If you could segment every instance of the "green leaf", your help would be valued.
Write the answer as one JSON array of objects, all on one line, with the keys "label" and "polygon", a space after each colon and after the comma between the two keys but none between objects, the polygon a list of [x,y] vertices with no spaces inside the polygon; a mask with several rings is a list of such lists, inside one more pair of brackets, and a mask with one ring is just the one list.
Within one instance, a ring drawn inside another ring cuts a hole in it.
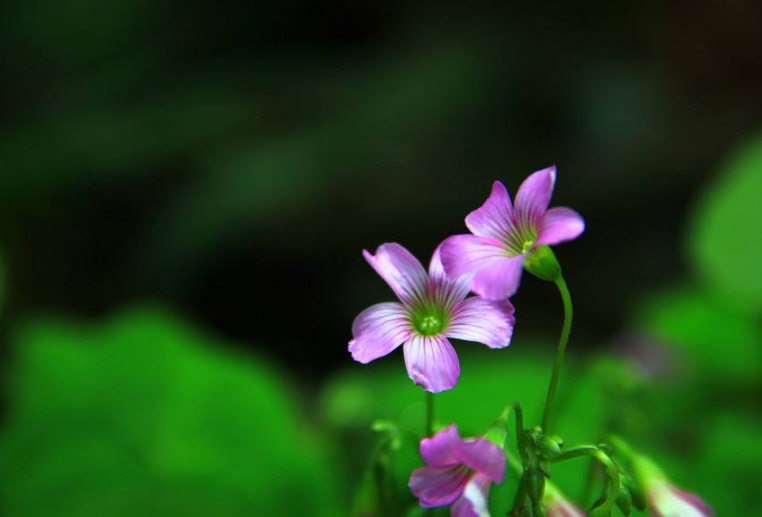
[{"label": "green leaf", "polygon": [[762,310],[762,275],[759,270],[762,259],[762,172],[762,135],[758,135],[739,149],[721,170],[721,174],[707,190],[697,207],[691,227],[688,243],[689,256],[701,276],[716,294],[733,301],[745,309],[758,313]]},{"label": "green leaf", "polygon": [[636,315],[636,327],[645,335],[673,348],[678,354],[673,360],[683,371],[675,374],[695,374],[716,381],[725,387],[742,386],[759,381],[762,377],[762,335],[757,324],[740,313],[735,308],[708,294],[686,290],[677,290],[659,295],[642,304]]},{"label": "green leaf", "polygon": [[79,325],[58,321],[37,321],[27,325],[15,342],[15,374],[11,381],[8,419],[0,437],[0,513],[10,516],[159,516],[334,515],[336,487],[322,442],[300,419],[294,399],[279,375],[264,361],[220,352],[227,345],[187,325],[174,316],[150,308],[123,313],[104,325]]}]

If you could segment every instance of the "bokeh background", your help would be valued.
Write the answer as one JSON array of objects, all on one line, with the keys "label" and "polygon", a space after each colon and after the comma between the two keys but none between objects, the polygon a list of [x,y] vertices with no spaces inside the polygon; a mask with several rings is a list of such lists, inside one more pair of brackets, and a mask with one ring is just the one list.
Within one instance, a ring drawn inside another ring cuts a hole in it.
[{"label": "bokeh background", "polygon": [[[502,179],[513,193],[524,176],[554,163],[560,170],[553,204],[573,206],[587,219],[586,235],[557,249],[577,308],[568,364],[564,372],[558,426],[568,443],[597,440],[614,430],[662,463],[678,484],[705,497],[722,515],[755,514],[762,471],[762,267],[762,7],[752,0],[611,3],[588,0],[573,3],[344,1],[315,4],[300,2],[32,0],[0,3],[0,380],[0,514],[9,516],[416,515],[405,480],[420,461],[404,429],[420,433],[423,395],[408,379],[399,352],[370,365],[353,364],[346,349],[354,316],[371,304],[392,299],[392,293],[361,257],[361,251],[395,240],[426,261],[441,239],[464,230],[463,217],[486,199],[492,180]],[[526,276],[515,302],[518,320],[512,347],[502,351],[458,343],[463,373],[458,389],[437,397],[437,416],[442,425],[457,420],[464,434],[480,434],[509,400],[521,399],[532,422],[538,418],[562,316],[554,286]],[[561,466],[556,478],[572,498],[580,495],[585,468]],[[493,515],[504,515],[516,480],[510,480],[493,497]]]}]

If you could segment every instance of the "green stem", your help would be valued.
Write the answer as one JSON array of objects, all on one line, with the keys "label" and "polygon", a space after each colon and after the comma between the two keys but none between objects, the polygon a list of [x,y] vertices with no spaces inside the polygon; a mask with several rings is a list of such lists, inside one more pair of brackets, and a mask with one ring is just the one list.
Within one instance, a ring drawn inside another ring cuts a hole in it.
[{"label": "green stem", "polygon": [[430,438],[433,434],[434,405],[434,393],[426,391],[426,419],[425,436]]},{"label": "green stem", "polygon": [[512,469],[519,479],[519,483],[509,515],[517,515],[526,498],[526,483],[524,473],[524,469],[521,461],[515,457],[506,449],[505,452],[507,460],[508,466]]},{"label": "green stem", "polygon": [[517,441],[517,446],[519,453],[523,456],[525,444],[524,439],[524,434],[523,411],[521,405],[517,402],[513,402],[504,408],[499,420],[503,420],[507,431],[508,423],[508,418],[510,413],[513,412],[515,419],[515,429]]},{"label": "green stem", "polygon": [[619,493],[620,485],[620,474],[619,469],[612,459],[602,450],[598,447],[585,445],[577,447],[566,452],[554,461],[561,461],[579,457],[590,456],[596,459],[604,468],[607,475],[609,484],[604,501],[596,508],[604,508],[610,510],[615,506]]},{"label": "green stem", "polygon": [[564,278],[560,274],[555,281],[561,296],[564,308],[564,321],[555,359],[553,370],[547,395],[542,420],[542,426],[544,433],[548,432],[555,393],[559,378],[571,329],[573,314],[573,308],[570,294]]},{"label": "green stem", "polygon": [[584,445],[565,450],[561,455],[557,457],[552,459],[554,463],[578,457],[585,456],[594,455],[600,449],[596,446],[590,445]]}]

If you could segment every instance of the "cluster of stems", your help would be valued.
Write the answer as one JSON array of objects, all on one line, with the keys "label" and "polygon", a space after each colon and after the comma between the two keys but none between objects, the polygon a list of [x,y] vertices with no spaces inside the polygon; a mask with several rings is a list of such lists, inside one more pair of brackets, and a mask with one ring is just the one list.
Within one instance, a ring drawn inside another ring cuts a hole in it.
[{"label": "cluster of stems", "polygon": [[[540,424],[528,429],[524,427],[524,415],[521,405],[514,401],[504,409],[498,420],[487,433],[486,437],[495,443],[503,445],[508,433],[508,421],[510,414],[514,415],[518,458],[505,448],[507,463],[520,479],[511,510],[509,514],[518,517],[544,517],[545,513],[543,502],[547,480],[551,477],[551,465],[576,458],[592,458],[591,473],[595,474],[595,464],[601,465],[606,476],[605,492],[588,515],[595,517],[609,516],[617,505],[628,514],[633,503],[629,476],[624,481],[621,467],[612,456],[609,446],[586,444],[565,449],[561,438],[550,434],[550,430],[554,401],[570,335],[573,316],[573,304],[567,284],[557,266],[551,275],[535,275],[547,280],[552,280],[558,288],[564,309],[564,320],[551,375]],[[434,395],[426,391],[426,436],[432,436],[434,416]],[[639,497],[636,506],[641,507]]]}]

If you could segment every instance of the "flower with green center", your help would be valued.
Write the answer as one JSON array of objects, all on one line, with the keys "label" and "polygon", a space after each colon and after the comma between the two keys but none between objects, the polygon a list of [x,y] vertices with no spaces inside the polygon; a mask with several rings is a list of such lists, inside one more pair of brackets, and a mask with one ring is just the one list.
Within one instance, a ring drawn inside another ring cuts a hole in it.
[{"label": "flower with green center", "polygon": [[[465,221],[472,235],[455,235],[442,242],[442,260],[447,274],[452,277],[469,276],[471,280],[471,290],[486,299],[497,300],[512,296],[518,289],[523,268],[528,268],[542,278],[551,279],[546,267],[539,263],[551,251],[546,247],[577,238],[584,230],[585,224],[581,216],[571,209],[563,207],[548,208],[556,178],[555,166],[534,173],[527,178],[518,189],[514,207],[504,185],[498,181],[494,182],[491,194],[483,206],[469,214]],[[527,256],[531,259],[525,263]]]},{"label": "flower with green center", "polygon": [[409,376],[418,385],[431,392],[438,392],[451,389],[456,385],[460,372],[458,358],[448,338],[479,342],[491,348],[504,348],[510,343],[514,324],[513,305],[507,300],[491,302],[477,297],[466,298],[469,288],[467,279],[447,279],[442,266],[439,249],[435,251],[427,273],[417,259],[399,244],[389,243],[379,247],[374,256],[364,250],[364,257],[394,291],[401,302],[380,303],[365,310],[355,320],[352,328],[353,338],[349,345],[349,350],[356,361],[366,363],[388,354],[404,342],[404,357]]}]

